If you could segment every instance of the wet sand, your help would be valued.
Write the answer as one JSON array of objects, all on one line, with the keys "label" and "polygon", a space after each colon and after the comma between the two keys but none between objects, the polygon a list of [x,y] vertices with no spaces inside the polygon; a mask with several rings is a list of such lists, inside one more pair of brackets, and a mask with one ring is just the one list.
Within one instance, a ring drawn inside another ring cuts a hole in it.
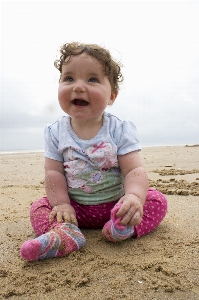
[{"label": "wet sand", "polygon": [[105,300],[128,299],[132,300],[149,299],[180,299],[185,300],[199,299],[199,150],[199,146],[194,146],[175,146],[142,148],[141,155],[148,171],[151,187],[155,187],[164,193],[168,200],[169,208],[166,218],[155,231],[139,239],[129,240],[119,243],[111,243],[102,239],[101,230],[83,230],[87,240],[85,247],[78,252],[73,253],[66,257],[50,259],[31,263],[23,260],[18,253],[23,241],[36,237],[29,223],[29,209],[34,200],[44,195],[44,173],[43,169],[44,159],[42,153],[0,154],[0,184],[1,188],[0,205],[1,236],[0,247],[0,299],[50,299]]}]

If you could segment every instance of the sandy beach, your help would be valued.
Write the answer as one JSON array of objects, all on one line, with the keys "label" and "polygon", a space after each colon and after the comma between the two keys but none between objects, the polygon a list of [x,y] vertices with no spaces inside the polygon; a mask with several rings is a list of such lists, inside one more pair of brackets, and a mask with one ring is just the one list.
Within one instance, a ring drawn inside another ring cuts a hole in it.
[{"label": "sandy beach", "polygon": [[29,207],[37,199],[45,195],[44,184],[44,173],[43,169],[44,161],[43,153],[20,153],[0,154],[0,184],[1,188],[0,205],[1,238],[0,245],[0,299],[44,299],[108,300],[125,299],[136,300],[145,299],[162,300],[166,299],[193,300],[199,299],[199,149],[198,145],[187,146],[148,147],[142,149],[141,156],[148,172],[150,186],[158,189],[164,193],[168,200],[169,208],[166,218],[155,231],[139,239],[133,239],[118,243],[111,243],[102,239],[101,230],[83,230],[87,242],[84,248],[63,258],[57,258],[34,262],[26,262],[19,256],[19,249],[24,241],[36,237],[29,223]]}]

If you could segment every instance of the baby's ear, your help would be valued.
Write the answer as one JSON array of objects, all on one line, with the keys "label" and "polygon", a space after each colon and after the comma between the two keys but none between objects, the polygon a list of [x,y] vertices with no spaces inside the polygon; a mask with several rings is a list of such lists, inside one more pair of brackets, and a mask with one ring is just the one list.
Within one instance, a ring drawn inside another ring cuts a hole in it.
[{"label": "baby's ear", "polygon": [[118,90],[115,90],[111,92],[110,100],[109,101],[109,105],[112,105],[117,97],[118,93]]}]

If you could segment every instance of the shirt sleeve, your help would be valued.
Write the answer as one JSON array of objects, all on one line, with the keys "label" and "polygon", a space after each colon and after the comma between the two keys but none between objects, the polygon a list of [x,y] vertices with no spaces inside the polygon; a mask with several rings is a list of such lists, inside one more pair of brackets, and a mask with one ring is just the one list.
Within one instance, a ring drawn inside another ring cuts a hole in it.
[{"label": "shirt sleeve", "polygon": [[118,149],[118,155],[123,155],[136,150],[140,151],[141,149],[138,138],[137,130],[135,125],[130,121],[123,121],[116,133],[116,142]]},{"label": "shirt sleeve", "polygon": [[58,134],[56,134],[57,130],[51,126],[46,126],[45,131],[44,129],[45,146],[45,150],[44,155],[47,159],[48,158],[63,162],[63,155],[58,152],[59,143],[58,138],[57,139]]}]

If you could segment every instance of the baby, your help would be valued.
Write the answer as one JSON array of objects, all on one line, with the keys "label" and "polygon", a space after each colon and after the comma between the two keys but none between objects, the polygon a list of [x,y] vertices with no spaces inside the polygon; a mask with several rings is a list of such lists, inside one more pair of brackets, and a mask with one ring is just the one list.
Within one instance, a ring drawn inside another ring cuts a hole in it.
[{"label": "baby", "polygon": [[45,184],[46,196],[33,203],[30,212],[30,218],[33,229],[38,237],[27,241],[22,245],[20,253],[25,260],[31,261],[40,260],[52,257],[61,257],[79,249],[86,243],[85,238],[80,229],[85,228],[102,228],[102,236],[112,242],[139,237],[152,231],[158,226],[165,216],[167,211],[167,200],[159,191],[148,188],[148,182],[147,173],[139,154],[140,148],[135,125],[129,121],[123,121],[109,113],[105,112],[106,107],[113,104],[117,97],[119,89],[119,83],[123,81],[123,77],[121,73],[121,65],[112,58],[109,51],[97,45],[74,43],[64,44],[60,49],[60,58],[55,61],[55,66],[60,72],[60,78],[58,92],[59,105],[66,115],[51,125],[45,128]]}]

